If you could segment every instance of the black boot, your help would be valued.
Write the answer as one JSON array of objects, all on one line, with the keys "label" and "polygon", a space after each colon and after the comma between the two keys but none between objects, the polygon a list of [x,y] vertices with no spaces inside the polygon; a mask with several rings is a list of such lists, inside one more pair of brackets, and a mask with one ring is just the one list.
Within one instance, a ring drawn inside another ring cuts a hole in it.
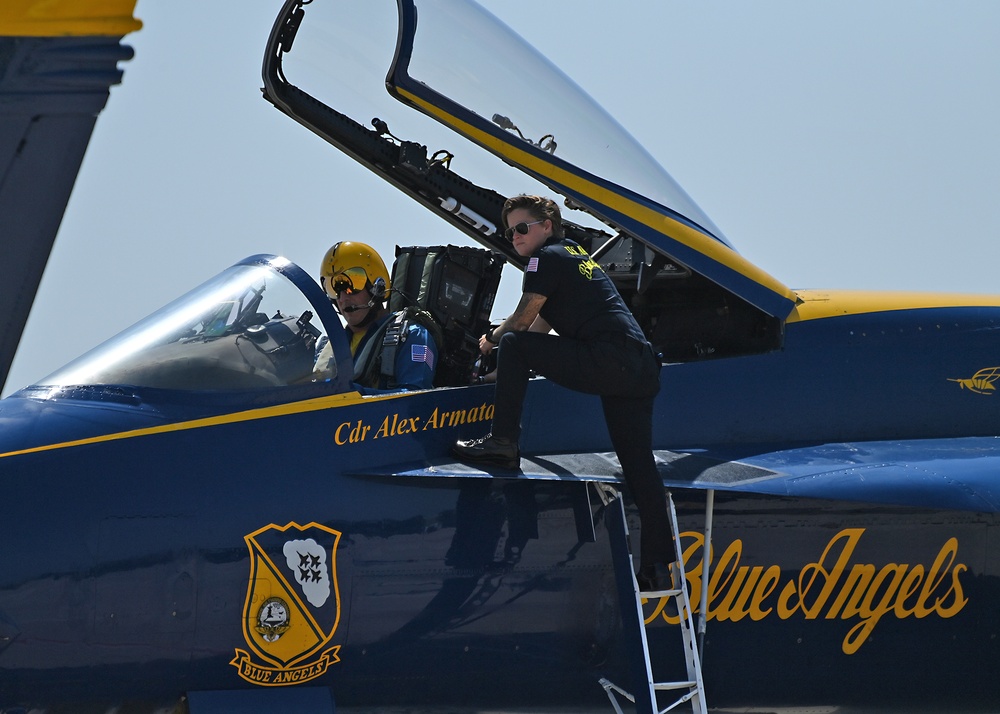
[{"label": "black boot", "polygon": [[497,465],[506,469],[517,470],[520,466],[519,448],[517,442],[511,439],[488,435],[479,439],[459,441],[452,447],[451,453],[462,461],[472,463],[484,463]]},{"label": "black boot", "polygon": [[[659,562],[652,565],[641,566],[636,574],[636,579],[640,594],[666,591],[674,589],[673,581],[670,569],[670,563],[664,562]],[[671,617],[678,617],[679,607],[676,596],[669,596],[663,605],[662,612]]]},{"label": "black boot", "polygon": [[670,563],[666,562],[659,562],[652,565],[645,565],[640,567],[636,575],[637,584],[640,592],[656,592],[669,590],[673,588],[671,572],[670,571]]}]

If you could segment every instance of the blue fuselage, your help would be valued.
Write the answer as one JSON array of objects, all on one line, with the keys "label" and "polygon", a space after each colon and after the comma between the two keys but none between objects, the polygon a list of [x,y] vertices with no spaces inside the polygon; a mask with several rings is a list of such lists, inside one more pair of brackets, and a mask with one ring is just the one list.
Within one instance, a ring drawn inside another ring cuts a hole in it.
[{"label": "blue fuselage", "polygon": [[[586,484],[572,479],[434,477],[433,468],[457,438],[487,433],[494,388],[480,385],[374,398],[331,395],[275,406],[220,409],[180,398],[157,406],[94,390],[80,398],[38,399],[30,389],[0,403],[0,474],[4,543],[0,582],[0,707],[49,705],[58,700],[175,702],[184,692],[302,684],[329,687],[339,705],[596,705],[605,697],[596,679],[622,671],[620,618],[599,502]],[[898,704],[925,701],[972,705],[997,701],[998,598],[995,513],[937,509],[933,490],[922,505],[872,505],[862,493],[835,500],[767,496],[736,488],[717,499],[705,662],[708,702]],[[894,439],[942,439],[996,434],[998,404],[985,368],[995,366],[998,309],[964,308],[859,314],[788,323],[783,349],[770,354],[664,366],[655,427],[657,449],[744,457],[783,446]],[[336,593],[316,608],[316,639],[278,656],[255,645],[266,579],[270,541],[294,524],[317,540],[337,538],[329,567]],[[610,451],[598,400],[538,379],[530,385],[522,448],[529,455]],[[700,585],[703,492],[675,489],[695,603]],[[667,668],[676,662],[669,644],[673,630],[650,602],[648,631]],[[943,692],[924,672],[929,658],[955,688]],[[407,469],[424,469],[421,476],[394,476]],[[837,663],[818,672],[810,662]]]}]

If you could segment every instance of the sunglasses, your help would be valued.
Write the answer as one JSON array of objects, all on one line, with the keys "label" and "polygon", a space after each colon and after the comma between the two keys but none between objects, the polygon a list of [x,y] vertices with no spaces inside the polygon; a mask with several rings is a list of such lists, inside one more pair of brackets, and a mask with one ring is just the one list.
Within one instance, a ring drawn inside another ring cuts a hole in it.
[{"label": "sunglasses", "polygon": [[331,280],[331,288],[333,293],[338,297],[345,291],[348,295],[364,290],[368,284],[368,277],[366,272],[362,267],[347,269],[333,276]]},{"label": "sunglasses", "polygon": [[505,232],[506,239],[512,242],[514,233],[515,232],[521,235],[525,235],[529,232],[529,227],[538,224],[543,223],[545,219],[528,223],[526,222],[521,222],[510,228],[508,228]]}]

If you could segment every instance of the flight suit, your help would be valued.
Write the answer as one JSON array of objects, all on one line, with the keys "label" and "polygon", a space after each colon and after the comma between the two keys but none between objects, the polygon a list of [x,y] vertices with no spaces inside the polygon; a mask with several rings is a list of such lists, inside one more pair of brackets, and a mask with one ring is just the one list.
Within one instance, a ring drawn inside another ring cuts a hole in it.
[{"label": "flight suit", "polygon": [[[438,350],[437,343],[424,326],[412,321],[406,324],[406,336],[395,353],[393,378],[389,380],[376,374],[372,378],[379,381],[355,385],[366,393],[389,390],[432,389]],[[364,367],[371,351],[383,347],[370,342],[375,336],[384,334],[383,329],[396,314],[386,314],[376,320],[354,344],[354,334],[347,325],[343,326],[348,343],[352,345],[352,354],[359,369]],[[330,379],[336,372],[332,345],[325,336],[317,344],[317,357],[313,377],[319,379]],[[356,369],[355,379],[360,378]]]}]

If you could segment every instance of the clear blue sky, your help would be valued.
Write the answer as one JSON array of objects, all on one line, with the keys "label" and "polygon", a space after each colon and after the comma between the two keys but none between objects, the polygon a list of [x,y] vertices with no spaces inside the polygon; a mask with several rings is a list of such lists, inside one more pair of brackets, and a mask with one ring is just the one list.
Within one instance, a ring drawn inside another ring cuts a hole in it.
[{"label": "clear blue sky", "polygon": [[[999,293],[1000,241],[1000,3],[989,1],[696,2],[673,0],[603,4],[564,0],[487,0],[483,4],[535,44],[614,114],[664,165],[745,256],[792,288],[837,288]],[[446,225],[278,112],[259,97],[262,50],[280,2],[257,0],[139,0],[135,14],[146,26],[126,39],[136,51],[97,125],[4,393],[31,383],[244,256],[259,252],[282,253],[314,274],[323,251],[337,239],[365,240],[391,258],[394,244],[462,242]],[[518,295],[519,275],[511,270],[506,275],[495,314],[504,315]]]}]

